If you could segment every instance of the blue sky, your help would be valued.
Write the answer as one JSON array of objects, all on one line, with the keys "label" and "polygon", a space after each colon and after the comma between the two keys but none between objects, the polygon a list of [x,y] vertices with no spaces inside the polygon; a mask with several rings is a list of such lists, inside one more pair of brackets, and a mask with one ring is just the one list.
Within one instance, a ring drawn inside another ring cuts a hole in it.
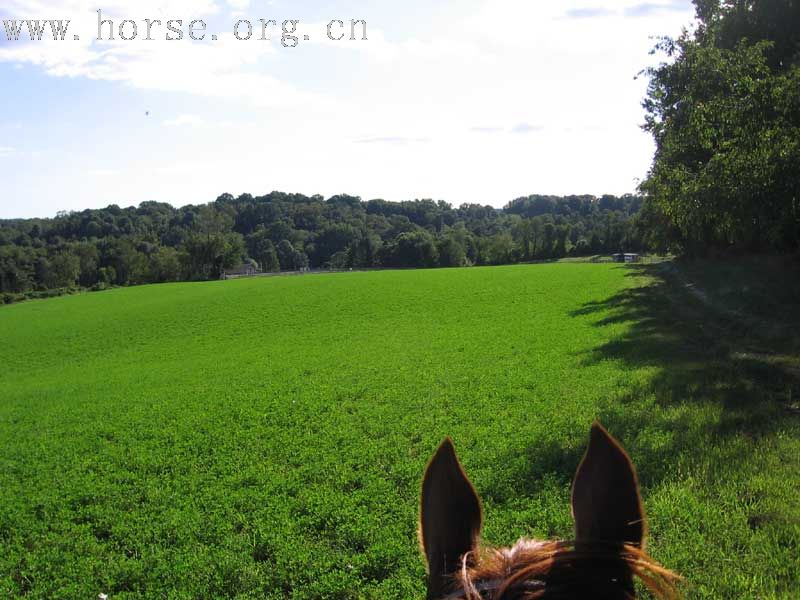
[{"label": "blue sky", "polygon": [[[0,29],[0,80],[4,97],[0,117],[0,218],[50,216],[61,211],[156,200],[178,205],[210,202],[222,192],[263,194],[273,190],[329,195],[341,193],[394,200],[425,198],[502,205],[517,196],[535,193],[624,193],[634,191],[652,159],[653,143],[640,128],[645,82],[633,76],[656,59],[648,55],[655,35],[675,35],[693,19],[689,1],[458,0],[409,0],[405,2],[248,0],[120,0],[104,4],[83,0],[3,0],[0,19],[72,19],[66,41],[8,41]],[[300,34],[310,36],[295,48],[282,48],[279,34],[270,42],[232,39],[233,24],[239,19],[300,19]],[[152,42],[143,40],[145,19],[172,19],[203,19],[218,41],[165,41],[166,29],[154,30]],[[134,19],[140,27],[139,40],[96,41],[97,7],[111,20]],[[333,19],[366,19],[368,41],[326,41],[326,24]]]}]

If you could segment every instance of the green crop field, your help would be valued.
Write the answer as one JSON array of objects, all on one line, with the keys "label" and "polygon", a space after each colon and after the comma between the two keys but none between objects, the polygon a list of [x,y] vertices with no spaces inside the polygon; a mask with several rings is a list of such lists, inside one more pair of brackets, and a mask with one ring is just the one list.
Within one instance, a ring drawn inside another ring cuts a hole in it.
[{"label": "green crop field", "polygon": [[523,536],[570,537],[569,486],[595,416],[628,448],[639,473],[651,532],[649,548],[657,559],[684,575],[687,597],[797,598],[800,593],[800,383],[800,339],[795,291],[760,265],[687,267],[671,263],[642,267],[582,264],[339,274],[134,287],[0,307],[0,596],[36,598],[215,598],[421,598],[424,594],[424,566],[415,541],[419,484],[426,461],[444,436],[450,434],[484,502],[486,542],[506,545]]}]

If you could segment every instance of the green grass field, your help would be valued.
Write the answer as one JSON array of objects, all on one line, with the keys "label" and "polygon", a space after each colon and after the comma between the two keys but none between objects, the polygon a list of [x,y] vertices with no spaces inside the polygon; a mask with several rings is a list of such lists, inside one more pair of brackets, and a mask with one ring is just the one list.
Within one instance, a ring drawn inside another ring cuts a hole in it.
[{"label": "green grass field", "polygon": [[650,549],[656,558],[685,576],[687,597],[797,598],[800,593],[800,333],[796,290],[759,264],[717,266],[668,264],[636,268],[615,265],[563,264],[446,270],[360,273],[147,286],[0,307],[0,596],[37,598],[181,598],[419,598],[424,596],[424,566],[415,542],[419,484],[426,461],[444,436],[451,435],[484,502],[486,542],[506,545],[522,536],[570,537],[569,486],[595,416],[628,448],[639,471],[651,532]]}]

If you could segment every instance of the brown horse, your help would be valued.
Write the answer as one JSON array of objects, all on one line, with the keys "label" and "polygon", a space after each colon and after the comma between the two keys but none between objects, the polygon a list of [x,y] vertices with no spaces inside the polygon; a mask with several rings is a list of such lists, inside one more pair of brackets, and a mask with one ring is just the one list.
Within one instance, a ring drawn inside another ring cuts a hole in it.
[{"label": "brown horse", "polygon": [[635,470],[625,450],[599,423],[592,425],[589,446],[575,474],[572,491],[572,512],[575,523],[575,540],[571,542],[541,542],[522,539],[511,548],[497,549],[479,548],[478,541],[482,520],[480,500],[457,458],[452,442],[448,438],[443,442],[427,467],[422,486],[419,536],[428,565],[427,600],[521,600],[563,598],[632,599],[636,596],[634,581],[637,577],[655,598],[677,598],[677,576],[659,565],[644,552],[646,524]]}]

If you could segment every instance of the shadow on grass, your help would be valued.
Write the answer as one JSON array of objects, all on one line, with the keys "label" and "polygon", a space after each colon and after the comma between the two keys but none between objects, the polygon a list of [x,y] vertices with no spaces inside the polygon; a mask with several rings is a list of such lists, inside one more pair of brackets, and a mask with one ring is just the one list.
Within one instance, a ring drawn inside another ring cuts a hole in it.
[{"label": "shadow on grass", "polygon": [[[788,426],[798,424],[800,392],[800,274],[795,265],[754,260],[741,263],[668,263],[626,267],[634,285],[605,300],[588,303],[569,316],[586,318],[596,314],[595,328],[626,322],[627,332],[581,357],[586,365],[612,360],[632,369],[651,367],[654,373],[646,382],[614,398],[600,411],[599,419],[626,446],[633,457],[643,486],[655,485],[668,476],[669,468],[678,458],[707,465],[702,472],[711,478],[750,458],[754,444]],[[579,439],[533,441],[525,451],[530,466],[510,480],[494,482],[508,494],[534,494],[537,481],[547,473],[568,484],[585,446],[585,435]],[[744,443],[725,444],[734,437]]]},{"label": "shadow on grass", "polygon": [[[708,263],[675,263],[631,268],[627,276],[641,279],[643,284],[627,289],[601,303],[582,307],[582,314],[602,311],[605,316],[594,324],[599,327],[622,322],[630,323],[626,334],[594,350],[586,359],[587,363],[613,359],[633,368],[656,367],[656,374],[641,388],[631,390],[605,409],[600,417],[620,438],[634,440],[644,429],[662,431],[669,443],[635,446],[640,476],[645,484],[657,482],[665,470],[663,466],[679,454],[703,452],[710,445],[720,446],[727,438],[738,437],[753,441],[774,433],[799,416],[795,402],[800,394],[798,345],[800,294],[795,283],[797,268],[784,264],[749,262],[740,265]],[[720,454],[720,471],[747,456]],[[700,418],[691,408],[708,409]],[[737,445],[738,452],[747,452],[747,445]],[[651,405],[642,400],[649,396]]]}]

